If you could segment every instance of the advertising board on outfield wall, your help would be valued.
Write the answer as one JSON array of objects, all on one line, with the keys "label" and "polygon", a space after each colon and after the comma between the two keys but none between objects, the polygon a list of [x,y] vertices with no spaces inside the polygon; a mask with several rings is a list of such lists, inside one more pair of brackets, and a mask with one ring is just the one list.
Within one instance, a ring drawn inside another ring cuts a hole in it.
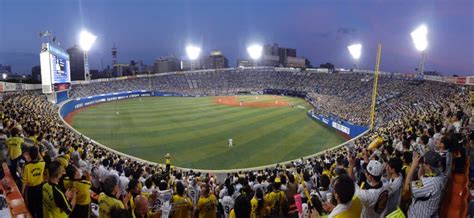
[{"label": "advertising board on outfield wall", "polygon": [[98,95],[81,98],[72,99],[62,105],[60,112],[61,117],[65,117],[74,110],[89,106],[100,103],[113,101],[126,99],[131,98],[139,97],[160,96],[184,96],[178,93],[164,92],[153,92],[145,90],[135,90],[133,91],[121,92],[105,94]]},{"label": "advertising board on outfield wall", "polygon": [[348,136],[351,138],[354,138],[358,136],[368,130],[368,127],[364,126],[356,125],[346,121],[335,120],[329,117],[328,117],[314,113],[313,111],[309,111],[308,114],[312,119],[319,121],[330,127],[331,127]]},{"label": "advertising board on outfield wall", "polygon": [[73,99],[63,104],[60,110],[60,114],[63,118],[73,111],[81,108],[100,103],[119,100],[136,97],[152,96],[153,94],[152,92],[144,90],[135,90],[137,91],[120,92],[116,93],[104,94],[95,96],[91,96],[83,98],[79,98]]}]

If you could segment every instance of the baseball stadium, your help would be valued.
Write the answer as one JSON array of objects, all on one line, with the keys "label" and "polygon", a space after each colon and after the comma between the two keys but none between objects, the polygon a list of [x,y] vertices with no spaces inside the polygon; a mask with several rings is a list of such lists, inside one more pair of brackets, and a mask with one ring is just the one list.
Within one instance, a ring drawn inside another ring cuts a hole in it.
[{"label": "baseball stadium", "polygon": [[[121,1],[97,1],[78,0],[78,11],[67,2],[19,4],[15,1],[0,2],[0,29],[12,30],[0,37],[0,187],[0,217],[65,218],[341,218],[349,217],[388,218],[474,217],[474,174],[472,143],[473,135],[474,77],[466,74],[471,68],[472,47],[458,42],[470,37],[474,31],[459,31],[458,23],[472,23],[472,3],[439,3],[447,8],[426,7],[424,1],[397,5],[390,2],[338,3],[326,2],[320,11],[319,4],[303,1],[289,4],[284,1],[266,2],[227,1],[223,6],[218,1],[180,2],[137,1],[127,5]],[[10,64],[17,57],[25,58],[30,44],[36,44],[31,77],[12,72]],[[38,25],[51,26],[56,30],[40,30],[40,43],[24,43],[27,34],[18,34]],[[66,50],[62,46],[72,44],[70,28],[82,26],[76,43]],[[412,29],[406,24],[432,14],[428,22]],[[332,61],[313,67],[308,57]],[[215,47],[221,47],[237,62],[235,66]],[[448,76],[433,70],[437,68],[456,73]],[[38,12],[49,15],[42,19],[30,16]],[[109,55],[104,62],[104,46],[110,46]],[[462,39],[446,43],[453,33]],[[428,43],[430,37],[436,34],[433,44]],[[268,42],[279,39],[284,45]],[[451,47],[440,52],[440,45]],[[399,42],[410,37],[413,42]],[[186,55],[176,56],[178,50]],[[398,31],[387,31],[387,26]],[[152,60],[151,66],[143,63]],[[412,65],[419,62],[415,70]]]},{"label": "baseball stadium", "polygon": [[[127,99],[83,108],[68,117],[70,125],[83,134],[115,150],[154,162],[163,162],[165,154],[170,153],[176,166],[199,169],[235,169],[262,166],[295,159],[310,154],[316,153],[344,142],[344,138],[334,130],[316,122],[306,115],[310,105],[302,99],[287,97],[266,95],[242,96],[194,97],[150,97]],[[233,139],[233,146],[229,148],[228,139]],[[97,125],[97,120],[102,125]],[[245,162],[241,161],[245,156]]]},{"label": "baseball stadium", "polygon": [[[175,177],[200,178],[208,176],[214,181],[228,181],[230,176],[260,180],[273,173],[292,171],[307,171],[307,183],[319,172],[326,172],[345,165],[352,155],[362,162],[368,159],[384,161],[389,153],[402,155],[400,164],[410,162],[404,151],[410,143],[411,134],[438,134],[438,140],[448,142],[439,135],[453,127],[444,126],[443,120],[449,118],[450,122],[466,122],[460,112],[450,111],[467,104],[468,86],[455,83],[463,81],[429,77],[424,80],[416,79],[416,75],[378,72],[362,71],[358,72],[342,71],[329,73],[316,70],[266,67],[253,67],[177,72],[152,75],[144,75],[74,82],[68,92],[69,97],[56,104],[49,103],[48,97],[32,91],[15,92],[4,96],[4,108],[13,108],[3,113],[26,123],[21,127],[27,136],[24,143],[31,144],[46,141],[41,151],[60,160],[69,155],[71,164],[91,164],[82,166],[86,173],[89,169],[93,178],[104,178],[100,175],[110,170],[126,175],[159,179],[168,172]],[[466,165],[460,163],[466,161],[467,156],[459,155],[444,170],[455,179],[447,188],[446,196],[463,189]],[[428,145],[430,138],[420,137],[412,141],[419,144],[414,152],[431,154]],[[371,132],[371,107],[374,85],[378,86],[376,91],[373,128]],[[35,135],[45,127],[56,133],[51,135]],[[13,130],[18,123],[6,118],[5,126]],[[448,207],[443,213],[453,213]],[[33,123],[24,116],[37,120]],[[458,203],[463,202],[462,198],[456,197]],[[97,200],[101,196],[91,195]],[[153,205],[155,209],[164,205]],[[463,149],[462,143],[456,149]]]}]

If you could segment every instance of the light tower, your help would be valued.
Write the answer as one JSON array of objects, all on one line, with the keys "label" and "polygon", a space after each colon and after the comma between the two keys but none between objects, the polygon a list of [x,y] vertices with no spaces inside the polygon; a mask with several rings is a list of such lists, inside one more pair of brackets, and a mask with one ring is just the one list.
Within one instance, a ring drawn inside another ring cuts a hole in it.
[{"label": "light tower", "polygon": [[254,66],[256,67],[258,64],[258,60],[260,59],[262,55],[263,47],[259,44],[254,44],[247,47],[247,52],[248,52],[250,57],[254,60]]},{"label": "light tower", "polygon": [[84,30],[80,33],[79,38],[79,42],[80,46],[84,52],[84,66],[85,80],[90,80],[91,76],[90,75],[88,60],[88,52],[91,48],[95,41],[97,37],[94,35],[85,30]]},{"label": "light tower", "polygon": [[115,41],[113,44],[112,51],[112,67],[116,65],[117,63],[117,49],[115,45]]},{"label": "light tower", "polygon": [[191,71],[195,70],[194,69],[194,63],[195,61],[199,56],[201,52],[201,48],[197,46],[193,45],[188,45],[186,48],[186,52],[188,57],[191,61]]},{"label": "light tower", "polygon": [[420,79],[424,78],[423,77],[424,71],[424,67],[426,55],[425,50],[427,49],[428,43],[427,37],[428,31],[426,25],[421,25],[410,34],[416,49],[421,52],[422,57],[418,68],[417,77]]},{"label": "light tower", "polygon": [[361,53],[362,45],[359,43],[355,44],[353,44],[347,47],[351,55],[355,61],[355,69],[358,69],[359,67],[359,59],[361,55]]}]

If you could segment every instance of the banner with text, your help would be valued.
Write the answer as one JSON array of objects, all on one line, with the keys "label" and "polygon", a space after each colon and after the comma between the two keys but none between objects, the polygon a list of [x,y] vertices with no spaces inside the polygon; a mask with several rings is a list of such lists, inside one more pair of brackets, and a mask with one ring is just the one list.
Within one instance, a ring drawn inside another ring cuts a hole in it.
[{"label": "banner with text", "polygon": [[144,90],[136,90],[138,91],[133,91],[113,93],[99,95],[95,96],[91,96],[83,98],[79,98],[73,99],[65,103],[61,109],[60,114],[63,118],[73,111],[81,108],[100,103],[119,100],[137,97],[142,97],[153,96],[152,92]]},{"label": "banner with text", "polygon": [[308,114],[312,119],[319,121],[330,127],[331,127],[341,132],[346,135],[351,136],[349,137],[353,138],[361,134],[367,130],[368,130],[368,127],[364,126],[356,125],[346,121],[343,121],[335,120],[331,118],[317,114],[316,115],[313,111],[309,111]]}]

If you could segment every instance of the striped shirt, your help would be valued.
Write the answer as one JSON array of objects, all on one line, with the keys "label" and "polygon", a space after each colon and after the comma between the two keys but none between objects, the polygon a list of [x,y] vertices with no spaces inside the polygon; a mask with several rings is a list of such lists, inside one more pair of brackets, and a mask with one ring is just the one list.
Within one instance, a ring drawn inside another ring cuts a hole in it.
[{"label": "striped shirt", "polygon": [[400,176],[394,179],[390,179],[388,182],[389,192],[389,197],[387,205],[387,213],[385,214],[389,214],[397,209],[398,205],[400,205],[401,195],[401,194],[403,179],[401,175],[398,175]]},{"label": "striped shirt", "polygon": [[377,189],[370,189],[366,190],[360,189],[358,185],[355,183],[356,189],[356,195],[360,199],[362,206],[362,210],[361,217],[371,217],[369,218],[383,217],[385,214],[387,208],[389,188],[387,184]]},{"label": "striped shirt", "polygon": [[414,217],[418,218],[431,217],[436,214],[438,210],[442,192],[444,185],[444,176],[438,176],[434,177],[422,177],[421,180],[413,181],[411,183],[412,199],[412,203],[409,209],[408,213],[408,217]]}]

